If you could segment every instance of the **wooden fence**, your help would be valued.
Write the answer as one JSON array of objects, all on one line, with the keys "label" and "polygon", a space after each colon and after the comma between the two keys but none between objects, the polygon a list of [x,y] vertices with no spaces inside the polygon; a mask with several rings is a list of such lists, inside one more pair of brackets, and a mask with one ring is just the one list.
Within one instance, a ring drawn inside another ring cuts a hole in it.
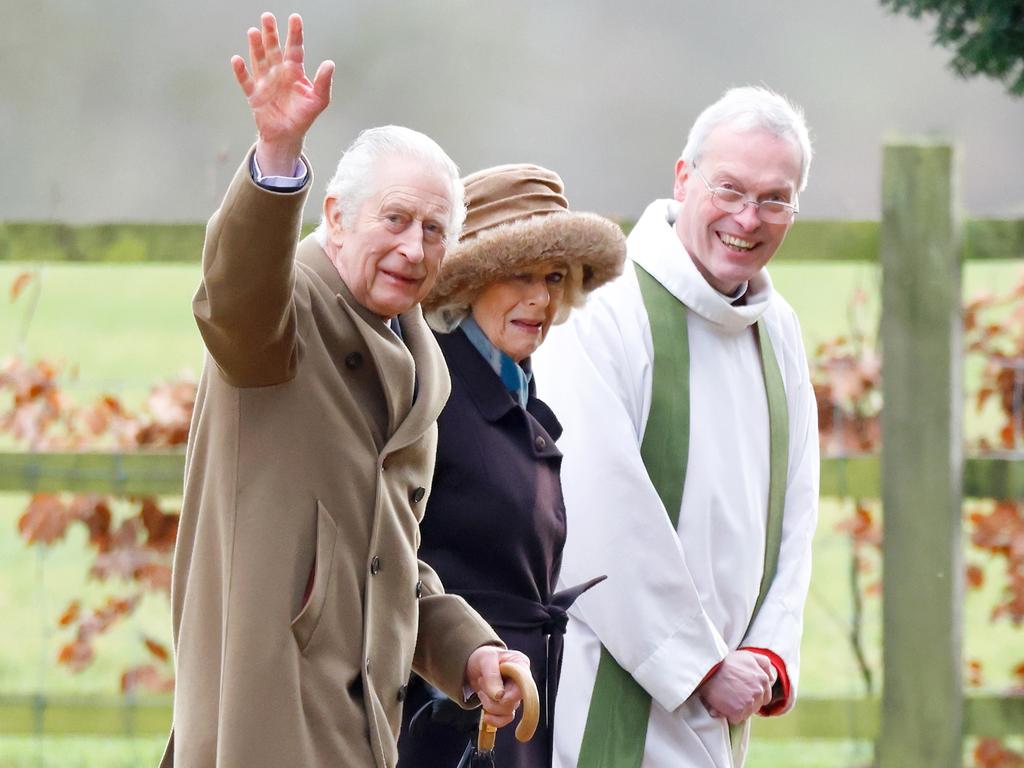
[{"label": "wooden fence", "polygon": [[[961,220],[955,195],[954,152],[949,146],[928,141],[886,146],[883,165],[883,221],[801,221],[795,224],[779,257],[785,261],[864,261],[880,263],[882,271],[883,455],[822,460],[822,495],[881,498],[885,509],[883,623],[883,685],[881,699],[803,699],[786,718],[758,719],[754,734],[760,738],[877,739],[880,768],[954,768],[962,765],[962,737],[1024,735],[1024,697],[963,695],[962,625],[963,575],[961,512],[964,497],[1024,498],[1024,462],[1012,459],[962,457],[961,275],[963,260],[1024,258],[1024,220]],[[0,223],[0,260],[195,261],[202,241],[202,227],[191,225],[71,225]],[[182,454],[42,454],[0,453],[0,491],[95,491],[179,495],[183,468]],[[117,699],[106,701],[0,696],[0,733],[164,733],[170,719],[167,699]]]}]

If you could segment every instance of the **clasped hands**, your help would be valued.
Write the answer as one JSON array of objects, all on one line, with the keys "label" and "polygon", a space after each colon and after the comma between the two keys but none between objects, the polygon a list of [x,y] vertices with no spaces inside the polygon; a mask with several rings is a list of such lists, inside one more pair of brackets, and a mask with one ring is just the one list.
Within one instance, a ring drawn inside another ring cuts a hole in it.
[{"label": "clasped hands", "polygon": [[723,717],[733,724],[739,724],[770,703],[773,695],[772,688],[777,678],[777,670],[765,655],[743,650],[737,650],[729,653],[714,673],[698,687],[697,693],[711,717]]}]

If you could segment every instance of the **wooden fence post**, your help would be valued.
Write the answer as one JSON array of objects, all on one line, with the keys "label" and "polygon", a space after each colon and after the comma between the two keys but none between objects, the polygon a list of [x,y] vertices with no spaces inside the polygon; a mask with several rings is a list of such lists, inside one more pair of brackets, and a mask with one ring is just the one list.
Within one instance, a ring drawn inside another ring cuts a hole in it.
[{"label": "wooden fence post", "polygon": [[962,615],[963,571],[961,545],[962,457],[961,250],[953,178],[954,152],[950,146],[923,142],[886,146],[883,163],[883,218],[881,227],[883,386],[882,442],[884,679],[879,760],[881,768],[959,768],[962,764],[963,693],[962,686]]}]

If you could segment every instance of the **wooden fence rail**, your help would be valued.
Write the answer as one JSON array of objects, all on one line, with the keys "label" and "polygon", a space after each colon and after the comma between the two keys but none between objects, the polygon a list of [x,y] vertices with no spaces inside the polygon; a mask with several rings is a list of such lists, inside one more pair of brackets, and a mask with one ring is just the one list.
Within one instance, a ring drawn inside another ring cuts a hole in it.
[{"label": "wooden fence rail", "polygon": [[[29,695],[0,695],[0,735],[34,735],[51,736],[84,735],[119,737],[138,736],[161,736],[167,733],[171,722],[171,697],[150,696],[142,697],[84,697]],[[881,704],[879,699],[801,696],[799,706],[782,718],[756,718],[753,727],[754,738],[783,740],[806,739],[848,740],[875,740],[880,734]],[[990,696],[969,696],[964,703],[964,736],[1004,737],[1024,733],[1024,697]]]},{"label": "wooden fence rail", "polygon": [[[85,492],[136,495],[181,496],[185,454],[179,452],[117,453],[104,452],[50,453],[0,452],[0,492]],[[837,458],[826,458],[821,461],[821,497],[881,498],[881,460],[876,454]],[[1017,458],[985,458],[965,459],[962,479],[964,496],[968,498],[1024,498],[1024,461]]]},{"label": "wooden fence rail", "polygon": [[[53,222],[0,222],[0,261],[82,263],[86,262],[129,263],[198,263],[203,241],[205,227],[201,224],[116,223],[77,225]],[[780,261],[878,262],[882,222],[876,221],[821,220],[798,220],[793,226],[778,257]],[[963,257],[970,260],[996,260],[1017,259],[1024,255],[1024,220],[977,219],[965,222],[963,234]],[[311,231],[312,225],[306,225],[305,231]]]}]

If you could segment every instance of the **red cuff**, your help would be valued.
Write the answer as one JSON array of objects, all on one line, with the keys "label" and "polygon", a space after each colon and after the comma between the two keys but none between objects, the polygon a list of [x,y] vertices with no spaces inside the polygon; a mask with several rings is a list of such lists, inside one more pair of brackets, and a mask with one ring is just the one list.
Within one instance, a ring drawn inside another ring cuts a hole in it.
[{"label": "red cuff", "polygon": [[777,671],[777,679],[775,684],[779,689],[771,702],[760,710],[759,715],[768,716],[780,714],[786,707],[791,695],[791,685],[784,661],[776,654],[770,650],[756,647],[743,647],[738,649],[760,654],[768,658]]},{"label": "red cuff", "polygon": [[713,666],[706,674],[702,679],[698,685],[697,688],[701,686],[711,678],[721,667],[723,662],[720,661]]}]

